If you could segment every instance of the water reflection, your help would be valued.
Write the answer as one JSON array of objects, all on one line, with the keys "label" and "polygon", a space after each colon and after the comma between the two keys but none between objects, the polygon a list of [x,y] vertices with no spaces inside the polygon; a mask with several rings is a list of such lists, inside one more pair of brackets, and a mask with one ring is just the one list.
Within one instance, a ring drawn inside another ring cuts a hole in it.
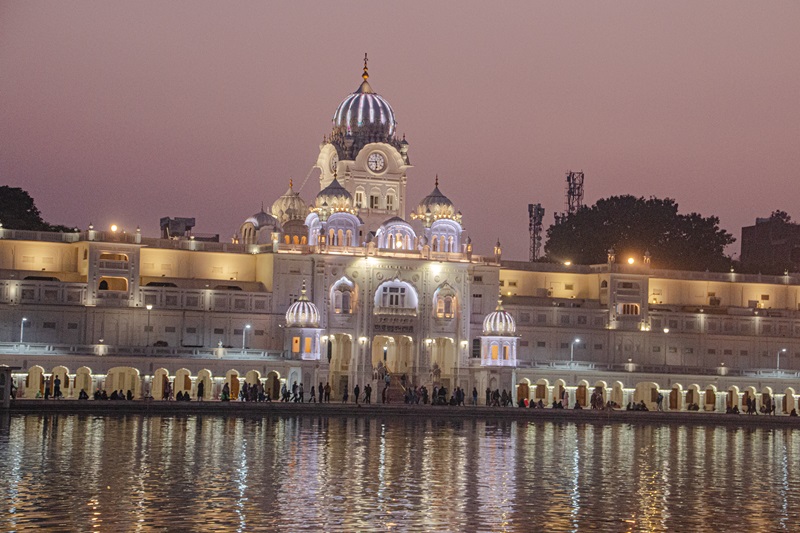
[{"label": "water reflection", "polygon": [[75,416],[13,416],[4,420],[0,434],[0,457],[5,458],[0,485],[3,531],[39,528],[81,530],[189,530],[440,531],[472,530],[479,531],[657,531],[725,529],[730,527],[763,531],[794,530],[798,519],[798,452],[791,429],[758,429],[668,425],[589,424],[329,417],[160,417],[138,416],[101,417]]}]

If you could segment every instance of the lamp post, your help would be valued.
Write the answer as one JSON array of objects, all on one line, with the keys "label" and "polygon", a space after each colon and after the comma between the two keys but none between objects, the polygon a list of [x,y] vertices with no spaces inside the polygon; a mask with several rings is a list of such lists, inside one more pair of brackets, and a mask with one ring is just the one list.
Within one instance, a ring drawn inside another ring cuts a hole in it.
[{"label": "lamp post", "polygon": [[575,344],[580,342],[580,338],[576,338],[573,342],[570,343],[570,363],[572,366],[574,359],[574,348]]},{"label": "lamp post", "polygon": [[147,315],[146,340],[146,346],[149,346],[151,323],[150,321],[151,317],[150,313],[153,308],[153,304],[148,304],[146,305]]},{"label": "lamp post", "polygon": [[667,360],[667,351],[668,349],[667,344],[667,340],[666,336],[669,332],[670,331],[668,327],[664,327],[666,328],[663,328],[663,333],[665,334],[664,341],[664,364],[666,367],[668,363]]},{"label": "lamp post", "polygon": [[777,359],[776,368],[776,372],[780,371],[780,359],[781,353],[784,353],[788,350],[785,348],[783,348],[777,352]]},{"label": "lamp post", "polygon": [[21,319],[20,332],[20,344],[22,344],[24,335],[24,326],[28,319],[24,317]]},{"label": "lamp post", "polygon": [[[361,373],[364,374],[366,367],[366,358],[365,349],[368,338],[362,335],[359,339],[359,342],[361,346]],[[356,364],[356,372],[357,374],[355,378],[356,384],[357,386],[359,379],[359,374],[358,370],[360,365]]]},{"label": "lamp post", "polygon": [[242,350],[246,350],[246,337],[247,331],[251,328],[251,324],[246,324],[243,329],[242,334]]}]

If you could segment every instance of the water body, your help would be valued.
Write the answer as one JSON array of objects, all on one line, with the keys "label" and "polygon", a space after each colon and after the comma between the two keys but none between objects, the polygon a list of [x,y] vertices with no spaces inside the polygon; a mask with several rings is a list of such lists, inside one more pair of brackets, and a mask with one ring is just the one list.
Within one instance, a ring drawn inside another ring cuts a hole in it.
[{"label": "water body", "polygon": [[692,425],[426,419],[292,416],[160,416],[12,415],[0,423],[0,530],[14,531],[38,528],[81,531],[220,530],[234,531],[698,531],[703,530],[798,531],[800,521],[800,431],[788,428],[745,428]]}]

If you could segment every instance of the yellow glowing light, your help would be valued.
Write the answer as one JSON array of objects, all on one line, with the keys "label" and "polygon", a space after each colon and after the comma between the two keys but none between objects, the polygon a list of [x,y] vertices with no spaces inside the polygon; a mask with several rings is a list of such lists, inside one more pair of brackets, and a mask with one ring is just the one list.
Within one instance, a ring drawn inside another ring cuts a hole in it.
[{"label": "yellow glowing light", "polygon": [[630,257],[632,258],[628,258],[628,264],[634,264],[634,258]]},{"label": "yellow glowing light", "polygon": [[111,229],[112,232],[116,232],[118,230],[118,226],[116,224],[112,224],[110,229]]},{"label": "yellow glowing light", "polygon": [[564,264],[566,266],[571,266],[572,262],[570,261],[565,261]]}]

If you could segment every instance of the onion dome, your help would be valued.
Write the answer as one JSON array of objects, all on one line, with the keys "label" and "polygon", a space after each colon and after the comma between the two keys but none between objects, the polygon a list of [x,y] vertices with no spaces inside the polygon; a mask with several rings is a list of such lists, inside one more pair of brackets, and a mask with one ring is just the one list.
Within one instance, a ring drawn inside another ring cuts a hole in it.
[{"label": "onion dome", "polygon": [[244,224],[251,223],[256,230],[266,227],[271,227],[275,229],[280,228],[280,223],[276,218],[264,211],[262,206],[261,211],[253,215],[245,220]]},{"label": "onion dome", "polygon": [[318,211],[322,209],[332,212],[343,211],[352,212],[352,195],[338,181],[335,174],[334,178],[329,185],[320,191],[316,197],[314,211]]},{"label": "onion dome", "polygon": [[271,211],[272,215],[282,224],[292,220],[304,220],[307,214],[308,209],[306,204],[297,192],[293,191],[293,184],[291,178],[289,184],[289,188],[284,195],[279,198],[272,204]]},{"label": "onion dome", "polygon": [[334,134],[355,136],[362,133],[383,138],[388,138],[394,136],[396,125],[394,113],[389,103],[372,89],[368,81],[369,77],[367,63],[367,57],[365,53],[363,74],[362,75],[363,81],[355,92],[344,99],[338,107],[332,119]]},{"label": "onion dome", "polygon": [[308,300],[306,293],[305,281],[304,279],[301,291],[301,295],[296,302],[290,305],[285,315],[287,327],[298,327],[302,328],[306,327],[315,328],[319,326],[320,318],[319,310],[316,305]]},{"label": "onion dome", "polygon": [[435,180],[435,186],[433,191],[420,202],[415,211],[411,214],[411,218],[422,220],[426,227],[430,227],[433,222],[438,219],[452,219],[460,224],[462,216],[460,212],[456,210],[452,201],[441,192],[438,186],[438,174]]},{"label": "onion dome", "polygon": [[515,333],[515,322],[511,314],[504,310],[501,299],[499,297],[496,309],[485,317],[483,324],[483,334],[489,336],[513,336]]}]

